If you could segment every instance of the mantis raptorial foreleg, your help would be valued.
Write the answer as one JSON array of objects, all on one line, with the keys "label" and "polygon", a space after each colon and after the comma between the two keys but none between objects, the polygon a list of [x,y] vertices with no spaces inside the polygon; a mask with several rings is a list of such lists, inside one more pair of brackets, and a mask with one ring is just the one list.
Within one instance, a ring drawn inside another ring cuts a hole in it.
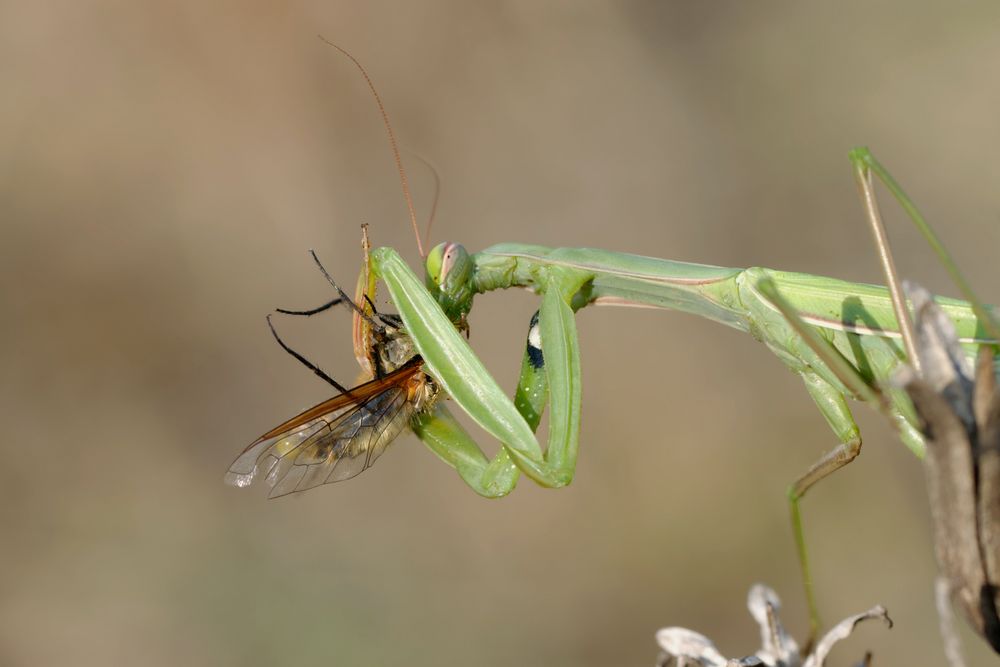
[{"label": "mantis raptorial foreleg", "polygon": [[[419,414],[413,425],[414,431],[422,441],[444,461],[455,468],[464,481],[480,495],[492,498],[504,496],[514,488],[520,472],[503,446],[493,459],[489,460],[443,404],[439,404],[433,414]],[[548,400],[548,379],[538,341],[533,340],[536,335],[540,338],[539,328],[540,312],[536,312],[529,327],[529,337],[514,398],[514,405],[532,431],[536,431]]]},{"label": "mantis raptorial foreleg", "polygon": [[[488,461],[479,448],[443,408],[418,420],[417,434],[444,460],[455,467],[466,482],[481,495],[498,496],[510,491],[518,477],[511,464],[545,487],[561,487],[572,481],[578,449],[581,393],[578,341],[571,301],[589,278],[585,273],[558,267],[548,267],[538,278],[543,294],[538,323],[545,359],[543,371],[525,361],[516,395],[522,411],[507,398],[441,308],[396,252],[385,247],[372,252],[372,269],[385,282],[407,330],[430,372],[455,402],[485,430],[504,444],[494,461]],[[533,432],[546,401],[546,389],[550,412],[548,446],[543,454]]]},{"label": "mantis raptorial foreleg", "polygon": [[439,458],[456,470],[466,484],[481,496],[492,498],[505,496],[515,487],[520,471],[513,462],[506,448],[502,447],[491,461],[487,458],[477,444],[457,421],[445,405],[439,404],[432,413],[419,414],[413,421],[413,431]]},{"label": "mantis raptorial foreleg", "polygon": [[[413,429],[420,439],[437,455],[456,470],[465,482],[481,496],[492,498],[501,497],[507,494],[514,488],[520,472],[505,448],[501,447],[496,456],[491,460],[487,459],[477,444],[454,418],[446,406],[440,403],[432,414],[421,414],[414,420]],[[538,334],[540,313],[536,312],[531,322],[527,345],[513,403],[533,432],[537,429],[548,399],[548,382],[538,342],[533,342],[533,337]]]}]

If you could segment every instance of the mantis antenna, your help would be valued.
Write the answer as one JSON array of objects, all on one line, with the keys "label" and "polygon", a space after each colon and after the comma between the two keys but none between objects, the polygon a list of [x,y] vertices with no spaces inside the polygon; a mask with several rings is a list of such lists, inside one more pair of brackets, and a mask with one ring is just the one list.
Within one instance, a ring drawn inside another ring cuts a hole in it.
[{"label": "mantis antenna", "polygon": [[429,246],[433,222],[435,219],[441,191],[441,180],[438,171],[430,161],[419,154],[409,150],[407,152],[425,165],[431,173],[434,179],[434,193],[424,235],[424,243]]},{"label": "mantis antenna", "polygon": [[[426,257],[419,229],[414,206],[401,156],[394,133],[389,120],[387,112],[370,76],[362,65],[352,54],[342,47],[320,35],[319,39],[329,46],[334,48],[350,59],[362,74],[376,102],[383,121],[400,178],[403,193],[407,206],[412,228],[415,235],[418,251],[422,260]],[[428,222],[428,235],[430,227]]]}]

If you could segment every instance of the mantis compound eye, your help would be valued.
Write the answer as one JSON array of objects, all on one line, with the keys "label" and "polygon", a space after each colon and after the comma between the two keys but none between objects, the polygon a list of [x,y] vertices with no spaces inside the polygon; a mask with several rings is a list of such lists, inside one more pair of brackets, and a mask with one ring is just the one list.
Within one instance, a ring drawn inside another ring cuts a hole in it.
[{"label": "mantis compound eye", "polygon": [[438,245],[429,252],[426,259],[426,285],[448,315],[454,320],[468,312],[472,296],[470,280],[473,269],[473,259],[461,244],[446,242]]},{"label": "mantis compound eye", "polygon": [[472,268],[472,262],[469,254],[461,244],[447,242],[440,244],[431,250],[426,259],[426,267],[428,279],[433,285],[447,292],[453,292],[456,285],[464,285],[467,281]]}]

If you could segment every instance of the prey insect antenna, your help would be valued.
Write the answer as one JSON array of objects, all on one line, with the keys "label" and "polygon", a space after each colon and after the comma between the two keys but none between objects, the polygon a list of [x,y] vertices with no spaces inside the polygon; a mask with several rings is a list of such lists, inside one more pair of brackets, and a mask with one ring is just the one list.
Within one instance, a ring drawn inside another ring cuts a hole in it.
[{"label": "prey insect antenna", "polygon": [[301,311],[292,310],[279,308],[275,308],[276,312],[283,314],[301,316],[309,316],[323,312],[336,305],[339,305],[344,300],[340,297],[338,297],[322,305],[312,309]]},{"label": "prey insect antenna", "polygon": [[426,257],[421,239],[416,214],[405,171],[396,139],[389,120],[387,112],[370,76],[362,65],[352,54],[342,47],[319,35],[320,40],[339,51],[351,60],[361,73],[375,99],[384,124],[400,178],[401,183],[419,253],[422,259]]},{"label": "prey insect antenna", "polygon": [[327,271],[318,258],[314,250],[310,249],[310,254],[325,277],[338,293],[340,296],[339,300],[345,303],[376,329],[381,333],[385,331],[385,326],[377,322],[361,309],[342,289]]},{"label": "prey insect antenna", "polygon": [[314,372],[318,376],[343,394],[350,394],[348,389],[334,380],[321,369],[285,343],[278,334],[271,320],[271,316],[269,314],[266,319],[269,327],[273,336],[283,350],[287,352],[301,363]]}]

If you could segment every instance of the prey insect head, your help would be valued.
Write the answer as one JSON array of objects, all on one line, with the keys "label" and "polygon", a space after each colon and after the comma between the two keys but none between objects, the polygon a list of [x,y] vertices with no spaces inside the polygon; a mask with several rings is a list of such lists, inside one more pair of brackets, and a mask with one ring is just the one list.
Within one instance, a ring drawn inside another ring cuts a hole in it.
[{"label": "prey insect head", "polygon": [[473,268],[472,258],[462,245],[455,243],[442,243],[432,249],[426,257],[426,286],[441,306],[447,316],[454,322],[463,321],[470,309],[473,296],[470,280]]}]

